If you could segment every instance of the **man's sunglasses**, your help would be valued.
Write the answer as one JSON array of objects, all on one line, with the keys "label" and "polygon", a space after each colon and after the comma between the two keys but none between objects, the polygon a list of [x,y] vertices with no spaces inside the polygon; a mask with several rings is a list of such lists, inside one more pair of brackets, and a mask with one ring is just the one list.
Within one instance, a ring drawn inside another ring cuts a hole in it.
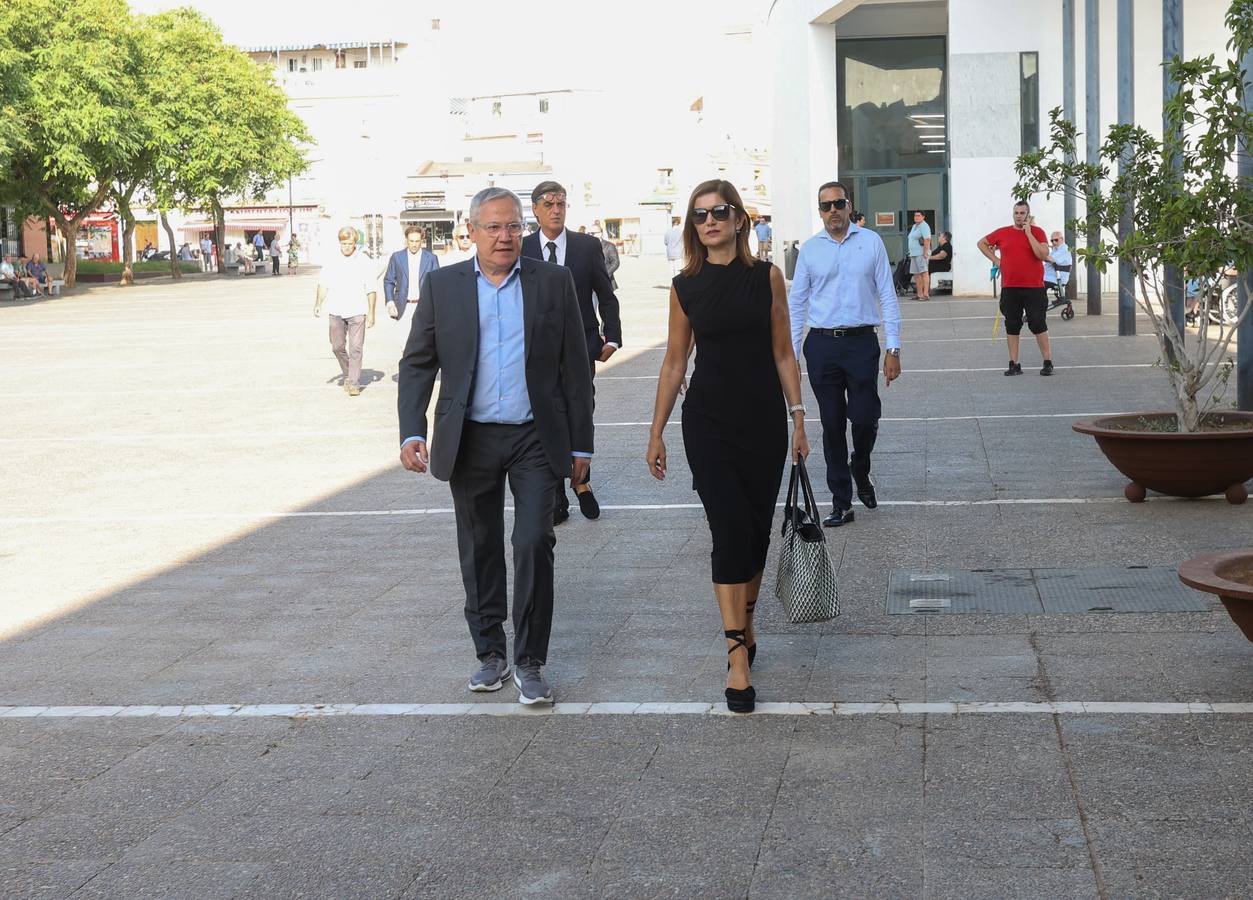
[{"label": "man's sunglasses", "polygon": [[841,198],[835,200],[819,201],[819,210],[824,213],[828,212],[833,208],[839,210],[844,210],[849,204],[849,200],[845,198]]},{"label": "man's sunglasses", "polygon": [[736,208],[730,204],[718,204],[709,209],[703,208],[694,208],[692,212],[692,218],[696,225],[704,224],[711,214],[715,221],[727,221],[731,215],[731,211]]}]

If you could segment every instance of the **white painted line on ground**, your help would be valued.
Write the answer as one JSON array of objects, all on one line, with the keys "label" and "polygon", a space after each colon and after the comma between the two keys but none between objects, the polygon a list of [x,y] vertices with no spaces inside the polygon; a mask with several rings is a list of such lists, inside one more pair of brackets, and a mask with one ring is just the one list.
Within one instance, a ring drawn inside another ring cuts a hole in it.
[{"label": "white painted line on ground", "polygon": [[[536,716],[567,715],[595,716],[647,715],[732,716],[721,703],[689,702],[615,702],[558,702],[550,706],[530,706],[506,702],[429,703],[349,703],[235,704],[74,706],[0,706],[0,719],[130,718],[309,718],[338,716],[393,717]],[[761,702],[756,705],[756,715],[798,716],[971,715],[994,714],[1062,715],[1253,715],[1253,702],[1116,702],[1094,701],[1012,702],[1001,701],[890,702]]]},{"label": "white painted line on ground", "polygon": [[[129,514],[0,516],[0,525],[154,523],[207,520],[258,521],[275,519],[377,517],[412,517],[452,515],[455,511],[450,507],[398,509],[299,511],[140,513]],[[1124,497],[1086,497],[1082,498],[1002,498],[963,500],[901,500],[879,499],[879,507],[944,508],[955,507],[1018,506],[1076,506],[1100,504],[1126,504]],[[701,503],[639,504],[602,504],[601,509],[607,511],[665,511],[704,510]],[[1222,495],[1199,498],[1175,498],[1163,496],[1150,496],[1146,502],[1171,503],[1185,503],[1225,501]],[[830,503],[829,496],[820,494],[816,498],[820,504]],[[514,507],[507,505],[504,511],[512,512]]]},{"label": "white painted line on ground", "polygon": [[[185,442],[213,440],[268,441],[276,439],[295,440],[342,437],[371,436],[383,434],[396,436],[398,430],[393,427],[345,428],[303,431],[298,429],[271,431],[137,433],[125,434],[97,434],[47,435],[0,438],[0,445],[63,443],[138,443],[168,441]],[[1019,414],[996,414],[920,417],[883,417],[880,422],[939,422],[985,420],[1011,420],[1044,418],[1075,419],[1120,414],[1108,411],[1098,412]],[[650,427],[650,421],[625,421],[621,422],[597,422],[595,428]],[[821,423],[818,417],[807,417],[806,423]],[[680,426],[681,422],[674,420],[667,423],[667,428]]]},{"label": "white painted line on ground", "polygon": [[[969,342],[983,342],[994,341],[1000,343],[1005,343],[1005,335],[1001,335],[989,337],[961,337],[927,338],[914,339],[907,336],[902,336],[902,347],[906,349],[911,345],[919,344]],[[1149,338],[1156,339],[1155,334],[1139,334],[1128,336],[1122,336],[1115,333],[1111,334],[1070,334],[1060,335],[1050,330],[1049,334],[1053,343],[1087,339],[1102,339]],[[665,347],[650,347],[645,350],[652,352],[664,352]]]}]

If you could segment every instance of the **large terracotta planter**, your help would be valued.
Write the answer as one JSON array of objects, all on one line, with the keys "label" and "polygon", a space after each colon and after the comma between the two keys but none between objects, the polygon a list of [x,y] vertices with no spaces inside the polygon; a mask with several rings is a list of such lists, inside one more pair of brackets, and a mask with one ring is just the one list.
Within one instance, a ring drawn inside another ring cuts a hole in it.
[{"label": "large terracotta planter", "polygon": [[1181,433],[1127,429],[1145,419],[1174,418],[1175,413],[1151,412],[1107,416],[1076,422],[1072,427],[1078,432],[1093,435],[1100,449],[1114,466],[1131,480],[1123,492],[1129,501],[1142,502],[1149,490],[1180,497],[1198,497],[1221,493],[1232,503],[1243,503],[1248,495],[1244,482],[1253,477],[1253,412],[1222,412],[1225,420],[1247,423],[1247,428],[1225,431]]},{"label": "large terracotta planter", "polygon": [[1249,640],[1253,642],[1253,549],[1200,556],[1186,561],[1178,567],[1178,576],[1184,584],[1201,591],[1218,595],[1231,617]]}]

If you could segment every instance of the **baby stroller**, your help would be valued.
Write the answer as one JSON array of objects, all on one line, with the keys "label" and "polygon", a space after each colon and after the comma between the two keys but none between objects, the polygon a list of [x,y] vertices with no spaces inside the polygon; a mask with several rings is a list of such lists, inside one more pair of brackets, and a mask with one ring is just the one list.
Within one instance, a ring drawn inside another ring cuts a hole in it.
[{"label": "baby stroller", "polygon": [[1056,275],[1055,280],[1046,282],[1047,290],[1052,297],[1048,311],[1062,306],[1061,319],[1068,321],[1073,319],[1075,314],[1072,301],[1066,297],[1066,287],[1069,281],[1072,265],[1049,264]]}]

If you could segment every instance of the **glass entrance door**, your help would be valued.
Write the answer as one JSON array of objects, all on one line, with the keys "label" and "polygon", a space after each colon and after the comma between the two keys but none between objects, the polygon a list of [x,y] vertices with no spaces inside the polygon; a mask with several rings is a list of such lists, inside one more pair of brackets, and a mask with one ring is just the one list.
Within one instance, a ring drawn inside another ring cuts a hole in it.
[{"label": "glass entrance door", "polygon": [[859,195],[865,198],[858,209],[866,215],[866,225],[878,233],[883,240],[889,256],[894,264],[904,254],[904,245],[907,228],[905,221],[905,177],[897,175],[865,176],[859,179],[863,184]]},{"label": "glass entrance door", "polygon": [[850,183],[854,190],[855,208],[866,216],[866,227],[876,231],[883,240],[890,259],[894,264],[907,254],[907,235],[913,224],[913,211],[922,210],[931,228],[933,239],[946,221],[947,172],[925,171],[896,174],[852,175],[844,177],[845,183]]}]

